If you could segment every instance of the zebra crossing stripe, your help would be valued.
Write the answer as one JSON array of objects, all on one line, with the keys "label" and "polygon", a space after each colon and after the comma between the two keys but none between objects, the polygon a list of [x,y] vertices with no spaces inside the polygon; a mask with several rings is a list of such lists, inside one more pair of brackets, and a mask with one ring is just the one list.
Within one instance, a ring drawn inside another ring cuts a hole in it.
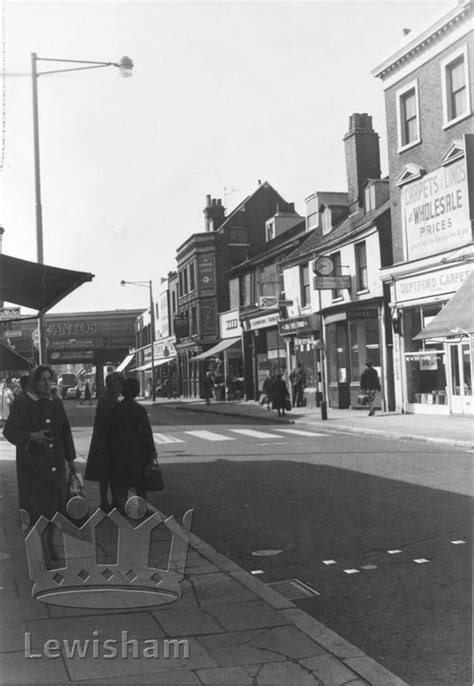
[{"label": "zebra crossing stripe", "polygon": [[153,433],[153,436],[156,443],[160,444],[181,443],[185,442],[185,441],[181,439],[167,434],[157,433]]},{"label": "zebra crossing stripe", "polygon": [[233,429],[232,432],[247,436],[254,438],[281,438],[277,435],[268,433],[262,431],[258,431],[250,429]]},{"label": "zebra crossing stripe", "polygon": [[275,430],[282,432],[290,434],[295,435],[310,437],[316,437],[327,436],[327,434],[311,432],[297,429],[283,429],[279,428]]},{"label": "zebra crossing stripe", "polygon": [[214,442],[215,441],[224,441],[235,440],[235,438],[215,433],[210,431],[202,430],[195,431],[189,431],[183,432],[195,437]]}]

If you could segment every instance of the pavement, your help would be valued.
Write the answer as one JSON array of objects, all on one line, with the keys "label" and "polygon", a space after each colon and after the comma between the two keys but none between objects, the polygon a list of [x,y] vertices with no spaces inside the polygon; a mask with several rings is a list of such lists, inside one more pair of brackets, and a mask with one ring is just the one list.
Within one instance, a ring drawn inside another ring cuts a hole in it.
[{"label": "pavement", "polygon": [[[14,448],[2,438],[0,442],[0,509],[2,520],[0,531],[0,672],[1,684],[107,684],[157,683],[164,686],[211,685],[266,686],[290,684],[322,686],[341,686],[345,685],[402,686],[404,682],[364,653],[191,533],[184,576],[181,583],[182,595],[176,602],[158,607],[100,610],[49,605],[32,598],[23,533],[19,523],[14,454]],[[66,642],[91,640],[86,654],[67,655]],[[79,429],[76,443],[80,455],[85,453],[90,434]],[[104,658],[105,640],[122,647],[112,659]],[[96,485],[87,485],[86,494],[91,503],[97,503]],[[153,546],[163,546],[163,541],[153,540],[148,561],[154,559]],[[156,645],[153,655],[143,650],[154,641]],[[165,657],[167,640],[172,648]],[[124,633],[129,645],[123,648]],[[174,645],[173,639],[186,642]],[[216,403],[210,411],[219,411]]]},{"label": "pavement", "polygon": [[216,414],[226,416],[249,418],[266,422],[287,423],[317,426],[327,431],[338,431],[377,435],[402,440],[419,440],[472,449],[474,448],[474,416],[405,414],[392,412],[377,412],[370,418],[366,410],[343,410],[328,408],[328,420],[322,420],[319,408],[295,408],[283,418],[278,418],[275,412],[262,407],[256,401],[215,401],[206,406],[202,400],[188,399],[156,401],[155,404],[168,403],[175,405],[177,410]]}]

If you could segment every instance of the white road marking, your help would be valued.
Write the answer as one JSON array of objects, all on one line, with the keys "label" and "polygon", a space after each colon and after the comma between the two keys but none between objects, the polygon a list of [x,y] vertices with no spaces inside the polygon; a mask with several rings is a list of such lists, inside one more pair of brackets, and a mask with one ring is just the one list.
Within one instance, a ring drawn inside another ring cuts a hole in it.
[{"label": "white road marking", "polygon": [[367,570],[372,570],[377,569],[377,565],[368,564],[361,567],[362,569]]},{"label": "white road marking", "polygon": [[160,444],[181,443],[186,442],[183,440],[175,437],[168,434],[158,433],[153,433],[153,436],[156,443]]},{"label": "white road marking", "polygon": [[463,540],[454,540],[450,542],[454,545],[459,545],[464,544],[467,542]]},{"label": "white road marking", "polygon": [[414,559],[414,562],[418,564],[428,563],[429,561],[428,559],[422,558],[417,558],[419,559]]},{"label": "white road marking", "polygon": [[387,553],[392,555],[397,554],[403,553],[402,552],[402,550],[398,549],[394,549],[392,550],[388,550]]},{"label": "white road marking", "polygon": [[330,559],[328,560],[324,560],[322,561],[324,565],[330,565],[337,564],[336,561],[337,560]]},{"label": "white road marking", "polygon": [[235,438],[233,437],[226,436],[212,432],[204,430],[197,431],[186,431],[186,433],[195,437],[210,441],[224,441],[235,440]]},{"label": "white road marking", "polygon": [[235,429],[229,431],[254,438],[271,438],[275,439],[280,438],[279,436],[261,431],[258,431],[250,429]]},{"label": "white road marking", "polygon": [[328,436],[327,434],[310,432],[308,431],[296,429],[283,429],[279,428],[275,430],[289,434],[310,437],[324,437]]},{"label": "white road marking", "polygon": [[347,574],[352,574],[359,573],[359,570],[354,568],[350,569],[347,569],[343,571]]}]

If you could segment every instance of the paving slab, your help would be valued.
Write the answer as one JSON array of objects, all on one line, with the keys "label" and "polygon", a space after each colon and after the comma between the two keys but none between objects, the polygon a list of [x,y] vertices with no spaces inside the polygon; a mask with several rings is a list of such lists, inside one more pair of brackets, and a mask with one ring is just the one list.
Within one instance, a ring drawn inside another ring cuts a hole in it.
[{"label": "paving slab", "polygon": [[[321,686],[321,681],[298,663],[288,661],[286,662],[263,665],[255,679],[256,686],[287,686],[291,684],[297,686]],[[324,682],[329,684],[331,682]]]},{"label": "paving slab", "polygon": [[374,686],[408,686],[405,682],[391,673],[381,665],[371,658],[367,656],[350,658],[344,660],[344,663],[361,676],[369,681]]},{"label": "paving slab", "polygon": [[203,634],[211,634],[223,632],[224,628],[209,611],[197,608],[189,608],[181,609],[178,603],[174,608],[167,611],[158,610],[152,613],[166,634],[166,635],[174,637],[187,633],[195,636]]},{"label": "paving slab", "polygon": [[233,667],[220,667],[212,669],[197,670],[197,674],[202,684],[209,686],[254,686],[254,679],[245,668],[238,666]]},{"label": "paving slab", "polygon": [[280,654],[288,658],[297,659],[305,658],[327,653],[324,649],[307,635],[292,624],[266,630],[257,637],[251,641],[251,645]]},{"label": "paving slab", "polygon": [[331,686],[343,686],[350,683],[352,685],[358,674],[356,673],[338,659],[331,655],[326,654],[306,659],[301,660],[301,664],[311,671],[313,674],[325,684],[331,684]]},{"label": "paving slab", "polygon": [[243,602],[257,599],[255,595],[242,585],[235,580],[221,572],[216,574],[202,575],[194,577],[193,582],[194,591],[197,599],[200,605],[239,602]]},{"label": "paving slab", "polygon": [[207,612],[215,617],[224,628],[230,631],[237,631],[246,629],[267,628],[287,624],[287,620],[279,613],[262,600],[255,600],[250,602],[234,603],[208,607]]},{"label": "paving slab", "polygon": [[251,643],[262,634],[262,630],[249,630],[251,631],[228,632],[223,634],[204,636],[200,636],[198,640],[215,660],[220,666],[233,666],[238,665],[261,664],[274,661],[282,661],[286,659],[284,655],[272,651],[265,647],[261,648]]},{"label": "paving slab", "polygon": [[0,653],[0,672],[2,680],[2,684],[20,684],[27,686],[37,684],[64,684],[69,683],[69,676],[63,663],[61,660],[29,659],[25,659],[24,650],[20,652]]}]

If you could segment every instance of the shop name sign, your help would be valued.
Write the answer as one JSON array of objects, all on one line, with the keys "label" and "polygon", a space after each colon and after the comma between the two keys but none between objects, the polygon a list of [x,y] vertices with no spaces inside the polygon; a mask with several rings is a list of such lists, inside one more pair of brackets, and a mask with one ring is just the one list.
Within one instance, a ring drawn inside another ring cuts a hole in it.
[{"label": "shop name sign", "polygon": [[406,185],[401,190],[401,214],[407,249],[407,258],[411,260],[443,252],[463,245],[471,240],[471,228],[469,218],[469,206],[466,161],[462,160],[438,169],[419,180]]},{"label": "shop name sign", "polygon": [[313,281],[313,285],[315,290],[347,289],[350,290],[351,284],[351,276],[315,276]]},{"label": "shop name sign", "polygon": [[273,313],[268,315],[251,319],[246,321],[246,326],[247,330],[255,330],[272,326],[276,325],[280,318],[280,313]]},{"label": "shop name sign", "polygon": [[465,266],[459,266],[457,267],[398,280],[395,283],[395,287],[396,301],[399,302],[416,299],[451,293],[457,291],[461,284],[468,276],[473,269]]},{"label": "shop name sign", "polygon": [[0,321],[4,321],[15,318],[19,318],[20,316],[20,308],[18,307],[8,307],[6,308],[0,308]]}]

